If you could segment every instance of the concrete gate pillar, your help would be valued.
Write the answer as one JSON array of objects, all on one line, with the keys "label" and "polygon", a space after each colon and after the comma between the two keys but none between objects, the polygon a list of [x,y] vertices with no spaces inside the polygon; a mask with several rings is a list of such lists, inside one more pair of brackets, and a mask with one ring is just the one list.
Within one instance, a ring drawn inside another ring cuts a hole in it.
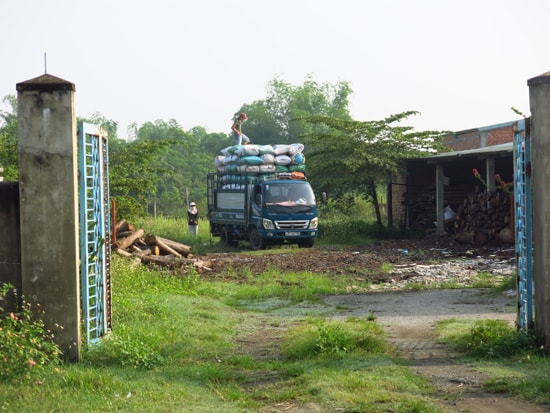
[{"label": "concrete gate pillar", "polygon": [[67,360],[76,361],[80,359],[80,308],[78,214],[77,143],[76,118],[74,104],[75,84],[51,75],[46,74],[17,84],[18,97],[19,181],[21,228],[21,257],[22,293],[27,302],[40,305],[46,327],[53,332],[55,340]]},{"label": "concrete gate pillar", "polygon": [[533,237],[533,266],[535,321],[535,330],[538,338],[548,351],[550,351],[550,190],[550,71],[541,75],[528,80],[530,99],[531,121],[531,145],[532,187],[533,211],[532,215]]}]

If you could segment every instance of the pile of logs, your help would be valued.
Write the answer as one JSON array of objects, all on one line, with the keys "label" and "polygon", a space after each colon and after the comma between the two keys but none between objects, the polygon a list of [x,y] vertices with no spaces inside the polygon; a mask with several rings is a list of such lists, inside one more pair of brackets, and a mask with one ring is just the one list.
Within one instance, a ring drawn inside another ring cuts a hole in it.
[{"label": "pile of logs", "polygon": [[451,232],[455,234],[455,241],[462,243],[466,243],[478,246],[484,245],[490,241],[496,241],[504,243],[514,243],[514,236],[513,227],[514,223],[513,208],[513,195],[500,191],[482,191],[475,193],[471,193],[467,195],[462,204],[458,209],[456,219],[452,224]]},{"label": "pile of logs", "polygon": [[150,234],[146,235],[143,229],[137,229],[123,218],[116,223],[115,232],[116,236],[113,240],[113,251],[118,254],[127,257],[134,257],[144,264],[149,264],[169,268],[175,270],[183,270],[194,267],[197,272],[211,271],[211,263],[192,256],[190,246],[171,240]]}]

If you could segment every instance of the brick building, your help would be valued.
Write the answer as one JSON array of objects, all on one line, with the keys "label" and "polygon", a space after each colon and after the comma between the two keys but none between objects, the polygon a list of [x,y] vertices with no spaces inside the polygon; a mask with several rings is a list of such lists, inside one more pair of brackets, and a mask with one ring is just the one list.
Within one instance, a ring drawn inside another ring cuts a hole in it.
[{"label": "brick building", "polygon": [[443,204],[456,211],[468,193],[479,191],[483,185],[472,173],[472,169],[477,169],[485,181],[491,184],[494,174],[498,173],[505,181],[512,182],[514,173],[513,156],[514,121],[467,130],[450,134],[444,137],[443,144],[452,151],[417,159],[409,159],[404,162],[403,173],[393,178],[388,192],[392,225],[397,228],[411,230],[432,231],[436,229],[434,222],[437,220],[436,201],[436,185],[437,167],[442,172],[444,187]]}]

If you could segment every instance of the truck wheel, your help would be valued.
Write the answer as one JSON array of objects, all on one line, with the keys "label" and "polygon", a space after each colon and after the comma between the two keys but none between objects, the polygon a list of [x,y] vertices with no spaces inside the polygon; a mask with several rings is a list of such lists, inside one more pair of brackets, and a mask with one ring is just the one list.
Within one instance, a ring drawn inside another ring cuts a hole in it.
[{"label": "truck wheel", "polygon": [[266,247],[266,241],[263,239],[261,237],[258,230],[255,228],[253,228],[250,233],[250,235],[249,239],[253,250],[258,250],[265,249]]},{"label": "truck wheel", "polygon": [[222,226],[220,234],[220,241],[223,246],[227,246],[226,247],[231,245],[231,235],[227,228],[227,226],[223,225],[225,226]]},{"label": "truck wheel", "polygon": [[298,243],[298,246],[301,248],[312,248],[314,244],[314,240],[311,238],[309,239],[303,240]]}]

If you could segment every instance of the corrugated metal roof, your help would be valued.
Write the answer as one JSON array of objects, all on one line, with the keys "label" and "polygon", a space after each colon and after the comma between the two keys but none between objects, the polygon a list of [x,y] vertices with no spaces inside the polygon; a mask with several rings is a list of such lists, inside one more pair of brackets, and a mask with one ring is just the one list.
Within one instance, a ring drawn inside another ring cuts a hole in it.
[{"label": "corrugated metal roof", "polygon": [[457,158],[475,156],[498,156],[513,153],[513,142],[502,144],[460,151],[455,151],[442,153],[435,155],[430,156],[420,159],[431,160],[448,160],[453,158]]}]

